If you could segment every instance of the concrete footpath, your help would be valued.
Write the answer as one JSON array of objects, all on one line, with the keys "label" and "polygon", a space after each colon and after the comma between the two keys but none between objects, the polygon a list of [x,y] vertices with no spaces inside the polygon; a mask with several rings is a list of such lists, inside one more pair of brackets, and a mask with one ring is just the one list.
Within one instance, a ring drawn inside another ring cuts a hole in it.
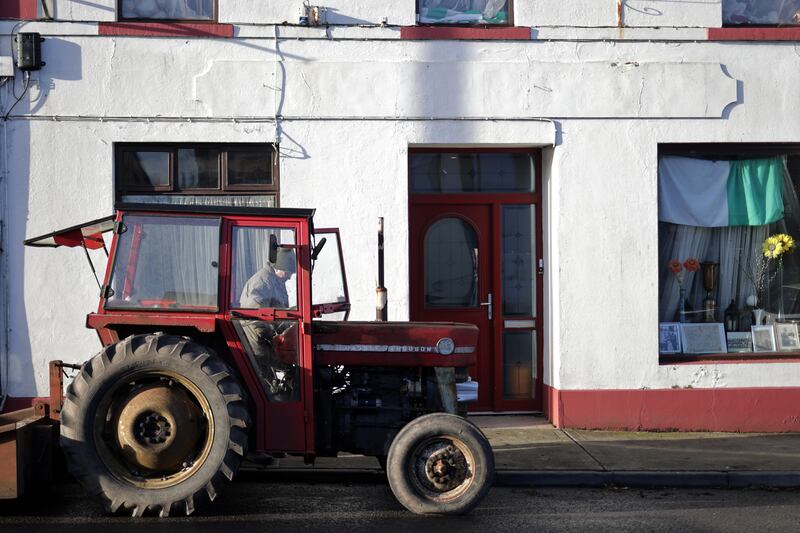
[{"label": "concrete footpath", "polygon": [[[494,450],[497,474],[495,484],[503,486],[570,486],[593,487],[611,485],[649,487],[800,487],[800,433],[786,434],[762,434],[687,432],[634,432],[567,430],[556,429],[542,417],[527,415],[480,415],[470,417],[486,434]],[[370,457],[346,455],[336,458],[319,458],[315,465],[304,465],[301,459],[290,457],[276,460],[272,465],[265,467],[250,465],[245,470],[264,470],[278,476],[321,478],[365,478],[383,476],[377,461]]]}]

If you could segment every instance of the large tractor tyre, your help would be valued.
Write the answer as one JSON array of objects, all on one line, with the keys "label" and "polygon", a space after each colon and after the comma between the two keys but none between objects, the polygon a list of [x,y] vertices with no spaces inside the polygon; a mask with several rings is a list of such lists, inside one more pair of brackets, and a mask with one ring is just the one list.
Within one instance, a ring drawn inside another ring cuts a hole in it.
[{"label": "large tractor tyre", "polygon": [[477,427],[465,419],[452,414],[434,413],[412,420],[396,436],[390,448],[387,463],[387,474],[391,490],[402,505],[412,513],[454,515],[469,513],[484,497],[494,482],[494,456],[487,439]]},{"label": "large tractor tyre", "polygon": [[157,333],[130,337],[105,349],[86,362],[67,390],[61,418],[61,443],[70,472],[90,494],[102,496],[111,512],[126,511],[134,516],[153,513],[163,517],[172,514],[190,514],[199,506],[215,499],[222,485],[231,480],[247,450],[249,417],[245,394],[228,365],[208,348],[184,337]]}]

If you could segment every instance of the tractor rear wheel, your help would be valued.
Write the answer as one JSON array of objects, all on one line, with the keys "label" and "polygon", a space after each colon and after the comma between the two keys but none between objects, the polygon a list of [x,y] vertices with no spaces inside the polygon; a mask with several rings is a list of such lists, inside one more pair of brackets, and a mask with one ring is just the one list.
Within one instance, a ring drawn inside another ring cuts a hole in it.
[{"label": "tractor rear wheel", "polygon": [[110,512],[124,510],[136,517],[151,512],[165,517],[171,514],[191,514],[198,505],[214,500],[223,483],[231,480],[247,450],[249,417],[244,391],[225,362],[209,349],[185,337],[157,333],[130,337],[105,349],[85,363],[67,390],[61,418],[61,442],[69,470],[89,493],[102,495]]},{"label": "tractor rear wheel", "polygon": [[494,456],[487,439],[476,426],[462,417],[445,413],[433,413],[412,420],[396,436],[390,447],[386,470],[391,490],[402,505],[412,512],[419,514],[437,514],[450,515],[465,514],[474,508],[488,492],[494,479]]}]

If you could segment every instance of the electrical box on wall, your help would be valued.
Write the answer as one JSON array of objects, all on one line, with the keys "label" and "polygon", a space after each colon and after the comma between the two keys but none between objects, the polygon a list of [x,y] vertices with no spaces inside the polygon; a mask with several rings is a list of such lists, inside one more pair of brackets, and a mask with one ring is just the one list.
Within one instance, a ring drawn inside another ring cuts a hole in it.
[{"label": "electrical box on wall", "polygon": [[18,33],[14,38],[14,44],[15,64],[17,68],[23,71],[33,71],[40,70],[45,64],[41,59],[41,44],[44,40],[39,33],[32,32],[28,33]]}]

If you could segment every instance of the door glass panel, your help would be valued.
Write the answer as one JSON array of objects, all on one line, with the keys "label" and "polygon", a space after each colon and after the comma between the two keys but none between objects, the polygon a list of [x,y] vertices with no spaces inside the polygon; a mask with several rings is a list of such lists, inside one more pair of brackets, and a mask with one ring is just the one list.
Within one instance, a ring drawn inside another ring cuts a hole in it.
[{"label": "door glass panel", "polygon": [[534,307],[536,299],[535,268],[535,206],[531,205],[503,205],[502,242],[503,251],[502,264],[503,279],[502,296],[503,315],[508,316],[536,316]]},{"label": "door glass panel", "polygon": [[411,153],[411,188],[413,193],[447,193],[530,192],[534,190],[535,174],[533,157],[527,153],[457,153],[451,152],[429,153]]},{"label": "door glass panel", "polygon": [[439,220],[430,226],[425,236],[424,243],[425,292],[424,301],[426,307],[476,307],[478,303],[478,241],[474,229],[466,222],[459,218],[451,217]]},{"label": "door glass panel", "polygon": [[[277,309],[297,309],[297,304],[297,258],[293,246],[296,242],[294,230],[274,227],[256,227],[234,226],[233,231],[231,306],[240,309],[270,308]],[[272,320],[238,319],[233,322],[244,349],[250,358],[271,402],[296,401],[300,398],[298,324],[296,320]],[[275,235],[279,247],[275,262],[269,262],[270,235]]]},{"label": "door glass panel", "polygon": [[[296,283],[297,259],[293,248],[284,248],[280,246],[295,244],[294,230],[268,227],[243,227],[237,226],[233,228],[232,275],[231,307],[249,309],[262,308],[297,309],[297,287]],[[269,263],[269,249],[270,237],[275,234],[279,246],[276,263]]]},{"label": "door glass panel", "polygon": [[505,399],[527,399],[534,398],[535,385],[535,331],[515,331],[503,333],[503,390]]},{"label": "door glass panel", "polygon": [[243,319],[237,319],[232,322],[243,347],[259,377],[270,402],[298,401],[300,397],[301,380],[299,378],[299,333],[298,320],[282,320],[270,321]]}]

